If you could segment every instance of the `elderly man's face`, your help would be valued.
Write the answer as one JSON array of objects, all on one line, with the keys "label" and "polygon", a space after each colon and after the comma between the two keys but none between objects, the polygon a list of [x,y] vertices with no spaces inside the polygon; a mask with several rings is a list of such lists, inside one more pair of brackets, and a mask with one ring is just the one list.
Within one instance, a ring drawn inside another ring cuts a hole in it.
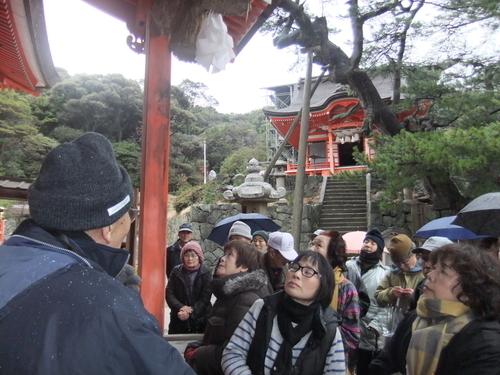
[{"label": "elderly man's face", "polygon": [[433,269],[432,263],[430,261],[430,254],[431,252],[426,250],[422,250],[420,256],[420,257],[422,260],[422,270],[424,277],[428,277],[427,276]]},{"label": "elderly man's face", "polygon": [[192,236],[192,232],[186,231],[181,231],[177,233],[181,243],[184,244],[188,243],[191,240]]},{"label": "elderly man's face", "polygon": [[410,257],[403,261],[394,262],[397,267],[403,272],[408,272],[415,267],[417,260],[416,254],[412,254]]}]

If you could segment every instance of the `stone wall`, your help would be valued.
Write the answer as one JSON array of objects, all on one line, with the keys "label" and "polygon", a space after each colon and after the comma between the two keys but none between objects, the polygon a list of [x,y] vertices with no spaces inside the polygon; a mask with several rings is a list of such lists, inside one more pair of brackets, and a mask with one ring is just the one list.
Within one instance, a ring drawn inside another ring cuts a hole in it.
[{"label": "stone wall", "polygon": [[[376,227],[383,232],[391,228],[391,233],[400,233],[408,235],[410,237],[422,226],[431,221],[438,218],[452,215],[451,211],[447,210],[438,211],[433,209],[431,204],[424,204],[413,201],[406,201],[398,204],[396,208],[388,212],[384,212],[380,210],[378,202],[370,202],[371,207],[369,221],[369,226]],[[421,205],[418,209],[422,213],[422,217],[418,217],[418,222],[414,221],[417,220],[415,210],[417,210],[416,205]],[[412,206],[414,212],[412,213]]]},{"label": "stone wall", "polygon": [[[231,216],[241,213],[241,205],[237,204],[217,204],[215,205],[200,205],[192,206],[190,212],[184,214],[181,221],[176,220],[176,226],[169,224],[169,244],[175,240],[178,226],[180,222],[190,222],[193,227],[193,240],[199,242],[205,253],[205,265],[213,267],[218,258],[223,255],[221,246],[207,239],[216,223],[225,218]],[[306,250],[309,239],[308,235],[318,228],[321,209],[320,205],[309,204],[304,206],[303,210],[302,231],[300,250]],[[290,232],[292,225],[292,213],[293,207],[288,205],[270,205],[268,208],[269,217],[275,222],[281,226],[281,231]]]}]

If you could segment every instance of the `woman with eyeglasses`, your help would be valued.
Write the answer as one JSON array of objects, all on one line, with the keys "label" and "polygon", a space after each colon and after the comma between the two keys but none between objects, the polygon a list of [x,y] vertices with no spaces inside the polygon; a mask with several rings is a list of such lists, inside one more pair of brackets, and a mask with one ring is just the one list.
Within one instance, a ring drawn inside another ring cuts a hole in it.
[{"label": "woman with eyeglasses", "polygon": [[226,375],[255,374],[341,374],[345,374],[345,357],[341,334],[338,328],[340,321],[339,316],[330,306],[334,284],[333,270],[323,256],[311,251],[305,251],[285,267],[286,275],[284,290],[256,301],[240,323],[224,351],[221,364]]},{"label": "woman with eyeglasses", "polygon": [[393,336],[381,353],[370,365],[370,375],[389,375],[397,372],[410,375],[496,375],[500,373],[500,263],[492,260],[490,255],[472,246],[460,244],[448,244],[433,251],[430,255],[432,270],[428,273],[422,296],[418,301],[416,310],[408,312],[397,328]]},{"label": "woman with eyeglasses", "polygon": [[350,370],[353,371],[355,364],[355,352],[358,347],[361,333],[360,324],[360,319],[361,311],[358,292],[354,284],[343,275],[346,270],[347,253],[346,255],[346,245],[341,235],[338,231],[329,230],[321,233],[313,239],[309,246],[309,250],[317,252],[327,260],[334,272],[335,286],[333,290],[333,296],[331,304],[332,308],[338,312],[342,318],[341,326],[340,327],[343,338]]},{"label": "woman with eyeglasses", "polygon": [[182,264],[178,265],[173,268],[168,281],[166,292],[166,297],[167,303],[171,310],[168,334],[197,333],[203,333],[210,310],[211,306],[210,300],[212,293],[211,285],[212,279],[212,273],[210,269],[203,265],[204,255],[200,245],[194,241],[189,241],[182,249],[180,255]]}]

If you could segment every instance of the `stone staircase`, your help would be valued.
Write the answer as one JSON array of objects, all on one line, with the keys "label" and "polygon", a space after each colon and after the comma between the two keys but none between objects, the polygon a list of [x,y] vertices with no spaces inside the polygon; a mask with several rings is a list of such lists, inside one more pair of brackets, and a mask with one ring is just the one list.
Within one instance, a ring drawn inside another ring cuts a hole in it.
[{"label": "stone staircase", "polygon": [[342,234],[353,231],[367,231],[367,210],[366,191],[365,187],[352,182],[339,181],[329,178],[327,182],[322,207],[320,219],[320,228],[324,230],[337,230]]}]

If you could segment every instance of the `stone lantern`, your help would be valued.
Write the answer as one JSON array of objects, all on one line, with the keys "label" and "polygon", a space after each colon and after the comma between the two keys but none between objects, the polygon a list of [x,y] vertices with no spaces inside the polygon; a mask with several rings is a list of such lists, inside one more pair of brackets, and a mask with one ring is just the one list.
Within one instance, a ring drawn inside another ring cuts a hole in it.
[{"label": "stone lantern", "polygon": [[268,216],[267,209],[267,204],[270,202],[276,202],[287,194],[284,186],[279,187],[275,190],[269,183],[265,182],[263,176],[260,175],[261,168],[257,160],[254,158],[249,161],[247,168],[248,174],[245,179],[244,183],[239,186],[232,188],[232,190],[228,190],[223,193],[225,199],[237,202],[242,205],[242,213],[259,213]]},{"label": "stone lantern", "polygon": [[[280,188],[286,189],[285,186],[285,182],[286,172],[285,174],[287,164],[285,160],[279,159],[275,164],[274,172],[273,174],[276,180],[276,189],[282,189]],[[279,199],[278,204],[281,205],[287,205],[288,203],[284,197]]]}]

